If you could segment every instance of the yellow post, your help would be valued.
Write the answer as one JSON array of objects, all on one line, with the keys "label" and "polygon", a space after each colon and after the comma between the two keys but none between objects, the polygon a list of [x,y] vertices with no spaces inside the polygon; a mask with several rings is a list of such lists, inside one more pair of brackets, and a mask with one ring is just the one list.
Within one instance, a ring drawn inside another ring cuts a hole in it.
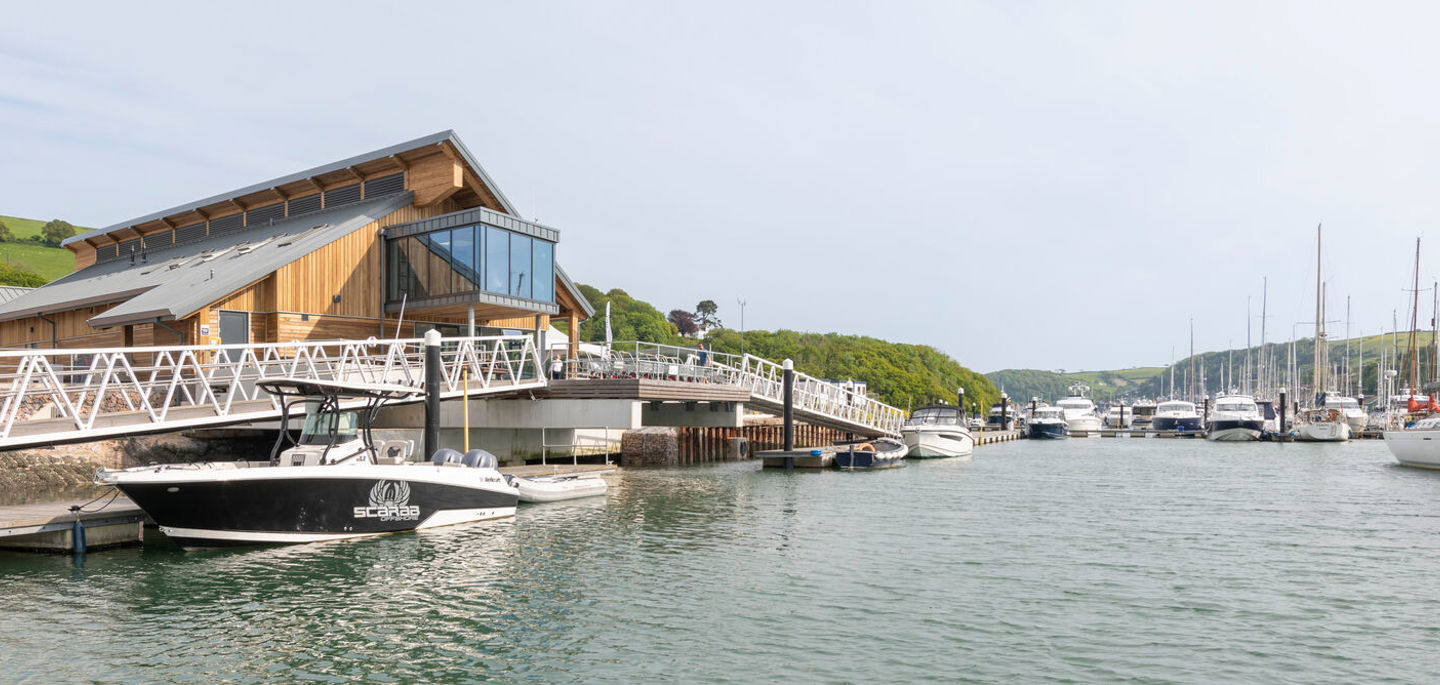
[{"label": "yellow post", "polygon": [[468,410],[468,366],[462,366],[462,404],[463,422],[464,426],[463,431],[464,435],[463,440],[464,452],[469,453],[469,433]]}]

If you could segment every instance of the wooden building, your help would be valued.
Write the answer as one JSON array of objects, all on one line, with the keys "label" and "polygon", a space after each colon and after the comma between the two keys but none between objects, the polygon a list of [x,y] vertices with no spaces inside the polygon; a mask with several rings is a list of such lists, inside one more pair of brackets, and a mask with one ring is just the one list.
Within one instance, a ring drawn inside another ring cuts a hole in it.
[{"label": "wooden building", "polygon": [[502,330],[544,331],[552,319],[567,321],[571,332],[594,311],[556,262],[559,230],[523,219],[453,132],[447,131],[139,217],[70,238],[63,245],[75,254],[76,272],[0,305],[0,347],[81,348],[190,344],[221,344],[378,337],[418,337],[432,327],[447,335],[485,334]]}]

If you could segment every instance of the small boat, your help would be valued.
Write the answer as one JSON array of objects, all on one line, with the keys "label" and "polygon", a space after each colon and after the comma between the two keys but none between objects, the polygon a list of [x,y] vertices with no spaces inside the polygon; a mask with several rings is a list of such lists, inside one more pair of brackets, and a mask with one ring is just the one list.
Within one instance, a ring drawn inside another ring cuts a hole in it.
[{"label": "small boat", "polygon": [[1090,388],[1080,384],[1070,386],[1070,396],[1057,402],[1057,406],[1063,410],[1068,425],[1069,435],[1076,437],[1092,437],[1099,436],[1102,425],[1100,417],[1096,413],[1095,403],[1083,394]]},{"label": "small boat", "polygon": [[1132,405],[1133,415],[1131,426],[1132,429],[1140,430],[1149,429],[1156,413],[1156,403],[1152,400],[1141,400]]},{"label": "small boat", "polygon": [[510,475],[506,475],[506,481],[517,489],[519,501],[529,503],[545,503],[605,495],[608,489],[607,482],[598,476],[582,474],[569,474],[563,475],[522,477]]},{"label": "small boat", "polygon": [[1356,398],[1334,394],[1327,393],[1323,399],[1322,407],[1329,409],[1337,409],[1341,411],[1350,427],[1352,434],[1366,429],[1368,421],[1367,415]]},{"label": "small boat", "polygon": [[1103,418],[1103,426],[1107,428],[1122,429],[1130,429],[1134,422],[1134,407],[1118,403],[1110,406],[1107,410]]},{"label": "small boat", "polygon": [[969,429],[963,422],[963,418],[958,407],[950,405],[931,405],[916,409],[901,429],[901,436],[909,450],[908,457],[920,458],[969,456],[973,453],[974,441]]},{"label": "small boat", "polygon": [[1301,412],[1294,430],[1294,440],[1306,442],[1344,442],[1350,440],[1351,428],[1342,410],[1322,407]]},{"label": "small boat", "polygon": [[1201,433],[1203,429],[1203,420],[1194,403],[1182,400],[1169,400],[1157,404],[1150,428],[1155,431],[1168,431]]},{"label": "small boat", "polygon": [[[118,488],[158,524],[161,531],[186,549],[217,546],[274,543],[299,543],[352,538],[514,516],[519,492],[499,474],[493,457],[479,449],[464,455],[453,449],[439,449],[428,463],[408,463],[411,441],[386,441],[378,445],[371,438],[370,424],[384,402],[414,397],[420,390],[409,386],[358,384],[318,380],[266,379],[255,384],[281,399],[281,433],[267,461],[152,465],[97,472],[97,483]],[[307,409],[302,430],[292,449],[283,450],[291,407],[303,403]]]},{"label": "small boat", "polygon": [[1044,406],[1036,408],[1028,422],[1027,427],[1028,437],[1032,439],[1062,439],[1069,436],[1069,427],[1064,415],[1064,410],[1059,407]]},{"label": "small boat", "polygon": [[988,431],[1003,430],[1014,430],[1016,422],[1016,408],[1013,403],[1003,402],[993,404],[990,409],[983,429]]},{"label": "small boat", "polygon": [[1215,406],[1210,418],[1206,439],[1214,441],[1252,441],[1260,439],[1264,426],[1264,419],[1256,402],[1252,397],[1240,395],[1226,395],[1216,399]]},{"label": "small boat", "polygon": [[869,442],[842,446],[835,454],[835,465],[844,470],[864,470],[890,468],[906,465],[904,459],[908,451],[907,446],[901,441],[889,438],[882,438]]}]

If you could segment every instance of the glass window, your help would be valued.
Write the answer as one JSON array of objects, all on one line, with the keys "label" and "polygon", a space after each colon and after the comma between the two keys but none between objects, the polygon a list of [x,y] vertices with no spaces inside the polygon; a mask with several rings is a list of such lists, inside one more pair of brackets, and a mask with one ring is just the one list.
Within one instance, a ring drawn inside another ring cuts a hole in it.
[{"label": "glass window", "polygon": [[451,267],[450,230],[426,234],[429,238],[430,252],[429,290],[432,296],[451,294],[452,269]]},{"label": "glass window", "polygon": [[533,241],[533,270],[534,276],[533,299],[548,302],[554,302],[554,278],[553,260],[554,244],[537,239]]},{"label": "glass window", "polygon": [[507,293],[509,281],[509,234],[501,229],[486,226],[485,251],[485,290],[500,293]]},{"label": "glass window", "polygon": [[477,270],[475,242],[476,226],[469,226],[452,230],[451,247],[455,274],[455,284],[454,288],[456,292],[470,292],[479,288],[479,279]]},{"label": "glass window", "polygon": [[531,296],[533,284],[531,238],[524,236],[511,234],[510,239],[510,286],[509,294],[516,296],[527,298]]}]

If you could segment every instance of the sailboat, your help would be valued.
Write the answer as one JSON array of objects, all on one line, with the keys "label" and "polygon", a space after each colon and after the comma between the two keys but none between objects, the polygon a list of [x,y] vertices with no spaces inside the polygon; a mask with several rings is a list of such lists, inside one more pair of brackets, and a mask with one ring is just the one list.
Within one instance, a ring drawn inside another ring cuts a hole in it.
[{"label": "sailboat", "polygon": [[1401,430],[1388,427],[1383,434],[1386,444],[1399,464],[1414,467],[1440,469],[1440,414],[1432,413],[1440,409],[1432,398],[1421,398],[1414,394],[1418,380],[1418,349],[1416,338],[1418,315],[1419,237],[1416,242],[1414,298],[1412,305],[1412,328],[1407,352],[1411,358],[1407,408],[1412,415],[1423,411],[1432,412],[1415,421],[1412,426]]},{"label": "sailboat", "polygon": [[1328,396],[1326,379],[1329,368],[1327,335],[1325,325],[1324,288],[1321,272],[1321,253],[1322,240],[1321,227],[1317,224],[1317,262],[1315,339],[1314,350],[1314,389],[1316,396],[1314,408],[1299,413],[1299,422],[1295,429],[1295,440],[1311,442],[1344,442],[1350,439],[1351,427],[1343,411],[1335,407],[1328,406]]}]

